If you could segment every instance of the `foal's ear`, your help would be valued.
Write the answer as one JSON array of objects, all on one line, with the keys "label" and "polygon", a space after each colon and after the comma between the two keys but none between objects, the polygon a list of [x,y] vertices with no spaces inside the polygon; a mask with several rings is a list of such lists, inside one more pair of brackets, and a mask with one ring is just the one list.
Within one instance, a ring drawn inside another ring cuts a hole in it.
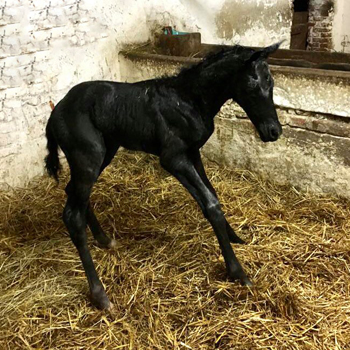
[{"label": "foal's ear", "polygon": [[272,45],[267,47],[262,50],[266,56],[263,58],[267,58],[271,53],[273,53],[278,50],[278,49],[283,42],[287,40],[285,39],[284,39],[280,41],[275,44]]},{"label": "foal's ear", "polygon": [[246,65],[248,65],[255,61],[259,60],[260,59],[267,59],[270,54],[276,52],[279,47],[285,40],[283,40],[279,42],[270,46],[264,48],[260,50],[255,51],[245,62]]}]

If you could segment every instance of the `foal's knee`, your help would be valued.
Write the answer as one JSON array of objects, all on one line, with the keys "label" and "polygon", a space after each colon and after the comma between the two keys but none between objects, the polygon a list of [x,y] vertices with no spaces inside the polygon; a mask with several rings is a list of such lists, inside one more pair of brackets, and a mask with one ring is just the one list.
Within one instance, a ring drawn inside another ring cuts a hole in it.
[{"label": "foal's knee", "polygon": [[206,216],[207,216],[209,220],[219,220],[223,218],[224,218],[219,201],[215,200],[206,205]]}]

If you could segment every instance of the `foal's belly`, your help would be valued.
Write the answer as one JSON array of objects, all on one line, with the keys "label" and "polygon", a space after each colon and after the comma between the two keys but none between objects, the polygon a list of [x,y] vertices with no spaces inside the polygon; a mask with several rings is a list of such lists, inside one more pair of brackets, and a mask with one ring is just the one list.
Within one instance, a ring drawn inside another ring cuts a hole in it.
[{"label": "foal's belly", "polygon": [[156,134],[156,127],[153,121],[146,117],[142,116],[138,118],[132,118],[119,124],[119,129],[117,126],[116,133],[122,147],[130,150],[141,151],[148,153],[159,155],[159,142],[158,138]]},{"label": "foal's belly", "polygon": [[126,139],[122,139],[121,142],[121,146],[129,150],[137,151],[141,151],[152,154],[157,155],[161,154],[160,153],[160,149],[157,143],[153,140],[146,140]]}]

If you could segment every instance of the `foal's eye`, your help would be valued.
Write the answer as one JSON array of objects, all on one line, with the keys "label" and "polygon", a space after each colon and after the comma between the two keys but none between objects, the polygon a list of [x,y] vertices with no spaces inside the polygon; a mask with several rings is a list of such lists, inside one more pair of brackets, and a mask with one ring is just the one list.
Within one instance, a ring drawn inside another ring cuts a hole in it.
[{"label": "foal's eye", "polygon": [[252,89],[256,88],[259,84],[259,83],[258,79],[252,78],[254,77],[249,77],[248,83],[248,87]]}]

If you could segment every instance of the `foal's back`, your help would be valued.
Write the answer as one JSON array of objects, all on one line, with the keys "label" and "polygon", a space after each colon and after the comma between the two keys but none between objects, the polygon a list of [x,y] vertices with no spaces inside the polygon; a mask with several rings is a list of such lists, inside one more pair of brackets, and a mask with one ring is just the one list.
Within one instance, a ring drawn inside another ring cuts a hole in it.
[{"label": "foal's back", "polygon": [[211,134],[213,126],[207,127],[203,122],[191,101],[182,97],[174,86],[169,85],[167,79],[157,79],[134,83],[122,83],[106,81],[100,81],[84,82],[73,87],[55,108],[50,119],[50,123],[55,131],[55,136],[61,148],[65,151],[65,144],[84,139],[87,134],[86,141],[100,139],[100,137],[92,134],[100,135],[107,148],[111,146],[119,145],[131,150],[137,150],[158,155],[166,145],[171,145],[170,137],[178,146],[183,141],[187,146],[194,144],[201,146]]},{"label": "foal's back", "polygon": [[83,141],[84,135],[91,134],[91,130],[95,129],[95,133],[101,136],[106,143],[117,143],[122,146],[129,149],[136,150],[153,151],[156,146],[156,113],[152,113],[152,104],[150,101],[150,89],[143,84],[134,84],[105,81],[92,81],[79,84],[72,88],[62,100],[58,103],[53,112],[50,119],[50,123],[55,131],[55,136],[63,151],[67,142],[80,140]]}]

